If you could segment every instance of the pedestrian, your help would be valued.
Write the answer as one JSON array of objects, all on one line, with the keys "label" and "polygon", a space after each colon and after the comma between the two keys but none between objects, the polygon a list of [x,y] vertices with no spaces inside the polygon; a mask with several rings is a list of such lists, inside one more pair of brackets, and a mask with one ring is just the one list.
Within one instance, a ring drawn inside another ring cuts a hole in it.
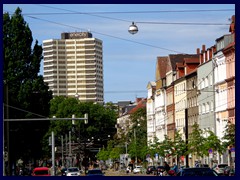
[{"label": "pedestrian", "polygon": [[176,172],[174,173],[178,173],[178,167],[176,163],[173,163],[173,167],[170,169],[173,170]]},{"label": "pedestrian", "polygon": [[167,171],[167,173],[170,169],[170,168],[169,164],[165,161],[163,164],[165,171]]}]

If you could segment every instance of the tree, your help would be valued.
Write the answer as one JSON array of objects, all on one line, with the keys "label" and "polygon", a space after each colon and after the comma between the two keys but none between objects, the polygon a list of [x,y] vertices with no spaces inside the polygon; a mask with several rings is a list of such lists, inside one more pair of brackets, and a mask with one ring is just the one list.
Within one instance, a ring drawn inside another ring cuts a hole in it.
[{"label": "tree", "polygon": [[187,147],[186,142],[182,139],[182,135],[178,132],[180,131],[176,131],[175,135],[174,133],[174,137],[173,148],[174,150],[172,154],[173,156],[177,156],[177,165],[179,161],[179,159],[181,156],[185,156],[187,152]]},{"label": "tree", "polygon": [[208,130],[207,132],[206,130],[207,135],[206,142],[205,140],[204,147],[205,147],[203,153],[203,154],[207,156],[209,154],[208,150],[211,149],[214,151],[216,151],[220,153],[218,154],[222,154],[225,149],[223,146],[221,141],[212,131]]},{"label": "tree", "polygon": [[[146,109],[144,108],[140,108],[138,109],[130,115],[130,120],[133,125],[132,126],[127,134],[127,137],[129,137],[129,141],[128,151],[132,158],[137,156],[139,158],[143,160],[143,159],[146,155],[147,143],[147,126],[146,113]],[[135,135],[134,133],[135,130]]]},{"label": "tree", "polygon": [[228,122],[225,128],[225,129],[224,133],[225,131],[223,138],[222,137],[224,147],[226,148],[230,146],[234,146],[235,148],[235,124],[234,124],[230,122]]},{"label": "tree", "polygon": [[[107,145],[106,142],[109,134],[112,138],[116,131],[114,127],[116,122],[116,113],[112,110],[105,107],[99,104],[95,104],[92,102],[82,102],[72,97],[66,97],[58,96],[50,101],[50,117],[56,116],[58,118],[71,118],[74,113],[76,118],[83,118],[86,113],[88,114],[88,123],[85,125],[83,120],[76,120],[75,128],[72,124],[72,121],[66,120],[61,120],[51,121],[50,127],[43,140],[42,143],[46,154],[50,154],[50,148],[48,145],[48,138],[51,134],[52,130],[56,136],[61,136],[62,134],[65,138],[65,134],[69,135],[69,131],[72,131],[72,138],[76,143],[80,134],[80,141],[87,141],[87,139],[91,139],[93,137],[96,139],[103,139],[102,145]],[[74,132],[73,130],[74,127]]]},{"label": "tree", "polygon": [[188,143],[188,152],[196,155],[197,156],[203,157],[205,149],[204,145],[206,140],[207,139],[203,137],[203,131],[200,129],[198,124],[196,122],[192,127],[192,132],[189,136]]},{"label": "tree", "polygon": [[[5,106],[5,118],[31,118],[48,117],[49,113],[49,102],[52,97],[52,93],[49,89],[47,84],[44,83],[42,76],[38,75],[40,68],[40,63],[42,59],[42,48],[36,39],[32,49],[33,38],[32,33],[28,25],[23,18],[21,9],[17,8],[14,14],[11,17],[8,13],[4,13],[3,18],[3,52],[4,56],[3,63],[4,64],[3,73],[5,90],[4,94],[5,98],[4,102]],[[40,141],[40,140],[48,128],[49,122],[43,121],[45,122],[18,122],[20,123],[13,122],[9,123],[10,135],[9,145],[10,147],[9,151],[11,159],[11,163],[21,157],[26,161],[32,158],[36,159],[41,157],[41,148],[40,143],[34,143]]]}]

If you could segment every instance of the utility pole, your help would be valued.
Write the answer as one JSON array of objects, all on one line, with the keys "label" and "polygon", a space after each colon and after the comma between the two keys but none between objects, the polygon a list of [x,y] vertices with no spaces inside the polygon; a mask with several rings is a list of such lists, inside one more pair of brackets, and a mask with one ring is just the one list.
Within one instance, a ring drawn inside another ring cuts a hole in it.
[{"label": "utility pole", "polygon": [[[188,110],[189,109],[185,108],[185,132],[186,146],[186,152],[188,149]],[[186,156],[186,167],[189,167],[189,163],[188,154]]]},{"label": "utility pole", "polygon": [[70,168],[72,165],[72,158],[71,145],[71,131],[69,131],[69,154],[70,164]]},{"label": "utility pole", "polygon": [[55,140],[54,133],[52,130],[52,176],[55,176]]},{"label": "utility pole", "polygon": [[62,167],[63,165],[63,161],[64,163],[63,159],[64,155],[63,157],[63,135],[61,135],[61,144],[62,148],[61,146],[62,152]]},{"label": "utility pole", "polygon": [[135,154],[136,152],[135,157],[135,163],[137,166],[137,148],[136,135],[136,131],[134,127],[134,133],[135,147]]}]

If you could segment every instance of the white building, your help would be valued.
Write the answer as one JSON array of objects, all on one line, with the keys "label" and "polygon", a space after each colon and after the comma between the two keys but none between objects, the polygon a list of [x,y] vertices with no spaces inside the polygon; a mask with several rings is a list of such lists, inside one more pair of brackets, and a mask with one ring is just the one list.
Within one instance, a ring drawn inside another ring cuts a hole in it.
[{"label": "white building", "polygon": [[154,82],[149,82],[147,86],[148,91],[147,100],[146,108],[147,112],[147,138],[148,146],[150,142],[154,143],[154,139],[156,136],[156,130],[155,113],[155,100],[154,102],[155,95],[156,83]]},{"label": "white building", "polygon": [[[217,41],[216,42],[216,52],[213,59],[214,61],[214,88],[216,92],[215,95],[215,103],[216,123],[216,134],[220,140],[221,139],[222,139],[224,135],[225,130],[228,120],[228,105],[227,88],[228,90],[226,79],[227,79],[226,72],[226,59],[222,51],[231,41],[231,35],[225,35],[215,40]],[[227,153],[221,155],[218,154],[217,159],[219,163],[227,163],[228,161]]]},{"label": "white building", "polygon": [[88,32],[77,32],[73,33],[61,33],[61,39],[51,39],[43,41],[44,67],[44,81],[48,83],[49,89],[53,91],[53,96],[68,96],[77,98],[81,101],[85,101],[98,102],[102,103],[104,101],[103,86],[103,64],[102,45],[102,41],[98,39],[92,37],[92,34]]}]

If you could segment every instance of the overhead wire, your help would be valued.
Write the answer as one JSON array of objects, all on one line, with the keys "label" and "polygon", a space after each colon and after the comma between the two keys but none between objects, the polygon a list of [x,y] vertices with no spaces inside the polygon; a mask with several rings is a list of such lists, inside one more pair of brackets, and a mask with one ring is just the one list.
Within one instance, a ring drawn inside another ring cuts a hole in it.
[{"label": "overhead wire", "polygon": [[[99,32],[95,31],[90,30],[92,31],[90,32],[94,32],[93,33],[109,37],[121,40],[126,41],[133,43],[142,45],[154,48],[161,49],[166,51],[175,52],[173,53],[188,54],[186,53],[185,53],[178,51],[165,48],[154,45],[149,44],[136,41],[127,39],[125,38],[115,36]],[[36,17],[32,16],[28,16],[24,15],[27,17],[34,19],[43,21],[48,22],[50,23],[59,25],[72,28],[74,29],[78,29],[82,31],[90,31],[88,30],[74,26],[68,25],[61,23],[49,20]]]}]

